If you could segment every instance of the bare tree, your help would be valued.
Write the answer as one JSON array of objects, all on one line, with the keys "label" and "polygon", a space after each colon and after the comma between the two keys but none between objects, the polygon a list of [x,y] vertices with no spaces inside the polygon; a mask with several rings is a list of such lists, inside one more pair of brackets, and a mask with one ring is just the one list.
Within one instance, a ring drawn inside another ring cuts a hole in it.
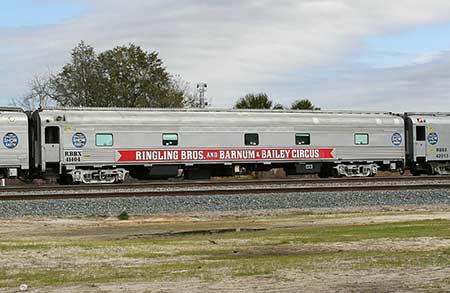
[{"label": "bare tree", "polygon": [[190,83],[182,79],[179,75],[174,75],[176,76],[171,77],[171,81],[173,88],[174,88],[179,92],[181,92],[184,98],[183,103],[185,108],[199,108],[199,102],[200,104],[198,91],[194,89]]},{"label": "bare tree", "polygon": [[50,80],[50,73],[47,74],[37,75],[33,77],[33,78],[29,85],[29,92],[20,98],[16,98],[11,101],[11,104],[15,106],[21,107],[26,110],[34,110],[43,107],[51,106],[55,104],[54,96],[52,86]]}]

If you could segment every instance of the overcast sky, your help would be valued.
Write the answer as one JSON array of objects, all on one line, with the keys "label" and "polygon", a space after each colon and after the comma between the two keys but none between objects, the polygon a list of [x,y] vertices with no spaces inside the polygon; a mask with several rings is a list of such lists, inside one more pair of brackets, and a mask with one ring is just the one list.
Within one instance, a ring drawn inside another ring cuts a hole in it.
[{"label": "overcast sky", "polygon": [[402,111],[450,111],[450,0],[444,0],[234,0],[16,0],[0,2],[0,104],[7,105],[11,99],[26,94],[28,84],[32,77],[49,71],[56,72],[69,60],[71,49],[83,40],[100,51],[132,42],[150,51],[158,51],[169,72],[180,77],[194,85],[201,80],[208,83],[208,95],[214,107],[231,107],[236,99],[250,92],[266,92],[277,102],[288,105],[295,99],[308,98],[323,109],[348,109]]}]

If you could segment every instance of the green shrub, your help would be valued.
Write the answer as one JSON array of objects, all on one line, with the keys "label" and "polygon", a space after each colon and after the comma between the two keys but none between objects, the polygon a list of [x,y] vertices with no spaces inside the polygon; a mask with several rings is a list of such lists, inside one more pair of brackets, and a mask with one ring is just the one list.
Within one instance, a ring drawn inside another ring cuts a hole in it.
[{"label": "green shrub", "polygon": [[120,213],[117,218],[120,220],[128,220],[129,218],[129,216],[127,212],[125,211],[124,211]]}]

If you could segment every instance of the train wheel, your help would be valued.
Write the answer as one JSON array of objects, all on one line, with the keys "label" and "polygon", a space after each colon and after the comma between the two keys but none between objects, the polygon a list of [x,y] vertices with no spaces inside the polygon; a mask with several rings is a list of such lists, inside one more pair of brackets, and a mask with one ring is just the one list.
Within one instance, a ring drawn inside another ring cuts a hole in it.
[{"label": "train wheel", "polygon": [[420,176],[421,174],[421,172],[413,168],[411,168],[410,171],[413,176]]},{"label": "train wheel", "polygon": [[62,174],[58,180],[58,183],[62,185],[74,185],[73,179],[71,175],[67,174]]}]

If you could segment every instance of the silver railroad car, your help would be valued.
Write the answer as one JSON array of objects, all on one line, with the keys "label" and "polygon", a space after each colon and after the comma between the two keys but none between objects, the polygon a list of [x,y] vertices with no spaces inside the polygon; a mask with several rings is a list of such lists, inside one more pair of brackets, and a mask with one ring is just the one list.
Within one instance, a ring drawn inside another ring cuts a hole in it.
[{"label": "silver railroad car", "polygon": [[288,174],[318,173],[322,176],[373,176],[380,170],[402,170],[405,164],[403,118],[387,113],[300,111],[174,110],[148,109],[121,109],[82,108],[78,109],[45,109],[35,112],[32,118],[38,129],[34,139],[37,147],[34,160],[36,166],[46,173],[52,170],[57,174],[71,181],[88,183],[99,182],[122,182],[128,173],[135,177],[176,176],[182,172],[189,178],[239,174],[256,170],[268,170],[272,168],[284,168]]},{"label": "silver railroad car", "polygon": [[2,141],[0,149],[0,176],[11,178],[17,177],[28,172],[29,168],[29,160],[28,117],[21,108],[14,108],[0,108],[0,134]]},{"label": "silver railroad car", "polygon": [[412,173],[418,175],[423,173],[428,174],[450,174],[450,113],[405,113],[405,126],[407,137],[406,155],[408,164]]}]

